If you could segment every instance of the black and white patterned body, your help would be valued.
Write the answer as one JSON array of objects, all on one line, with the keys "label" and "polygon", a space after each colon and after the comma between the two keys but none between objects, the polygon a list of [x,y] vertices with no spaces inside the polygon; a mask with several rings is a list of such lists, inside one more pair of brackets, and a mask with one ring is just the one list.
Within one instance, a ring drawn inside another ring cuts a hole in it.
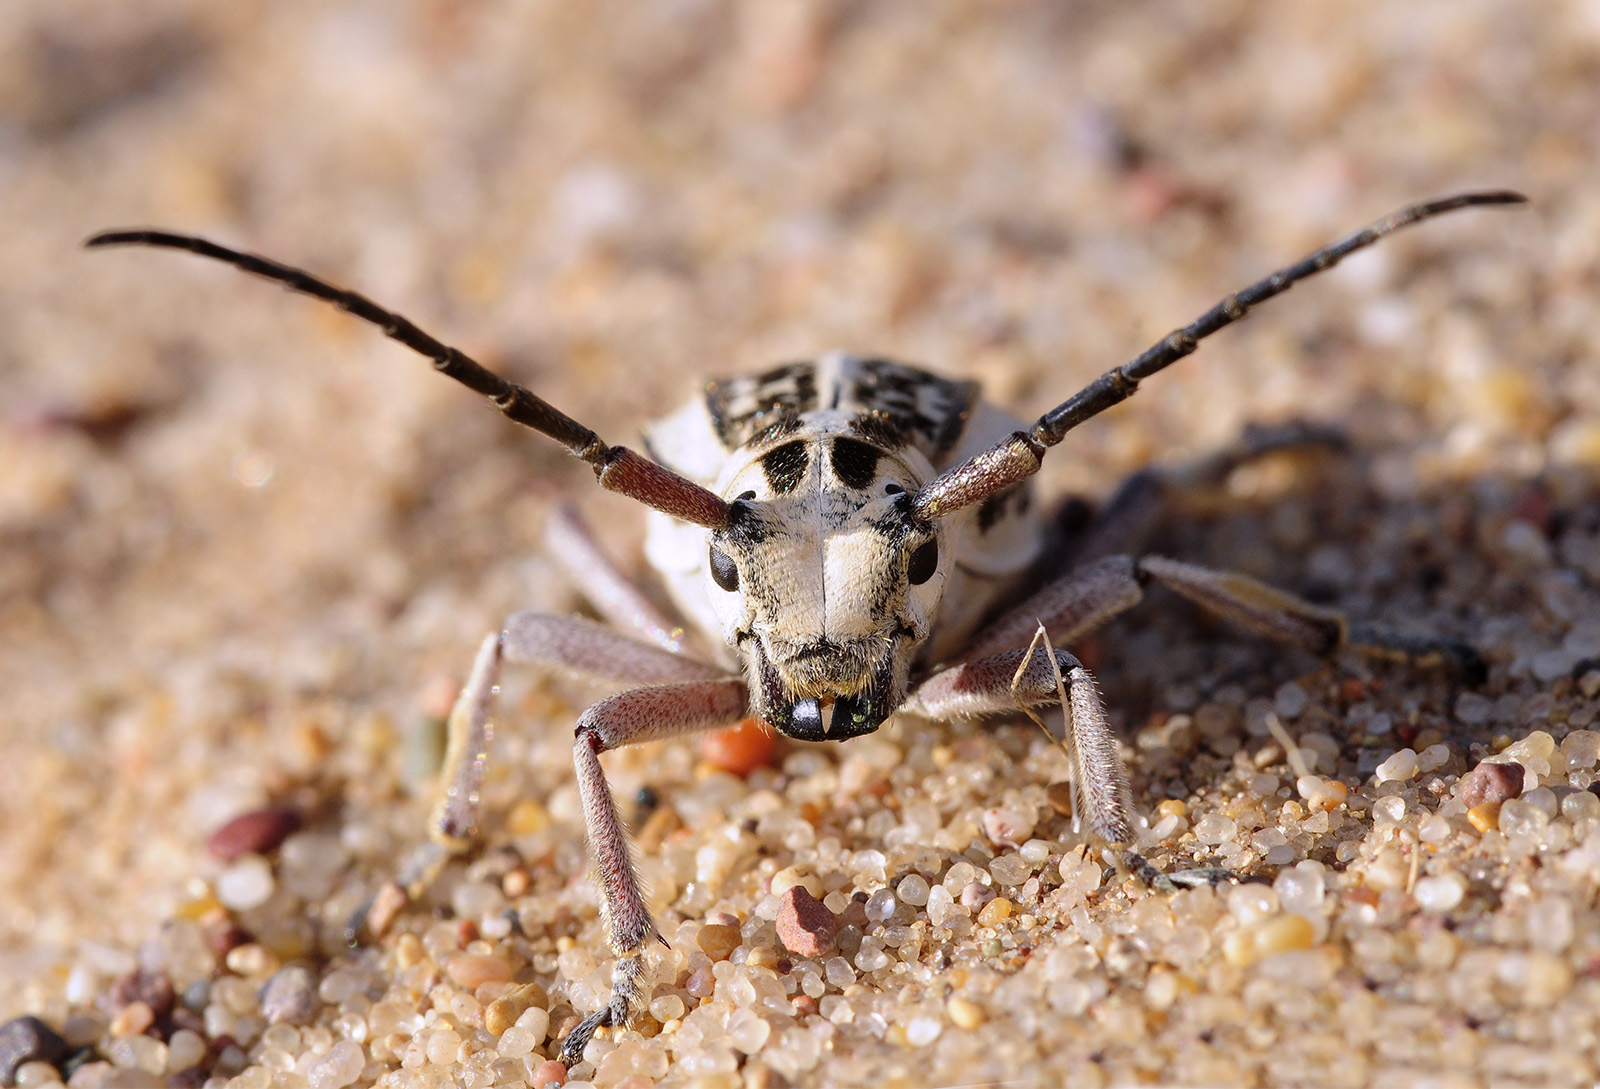
[{"label": "black and white patterned body", "polygon": [[[182,250],[225,262],[341,308],[430,359],[438,371],[483,396],[509,419],[551,437],[592,468],[601,487],[636,500],[653,512],[647,552],[685,615],[726,650],[715,663],[685,652],[679,629],[611,567],[586,532],[568,532],[555,549],[620,633],[581,618],[518,613],[486,637],[450,720],[449,751],[431,827],[435,842],[405,867],[407,891],[417,896],[447,857],[476,839],[501,665],[511,661],[609,679],[621,689],[587,708],[574,727],[574,769],[616,959],[611,998],[581,1021],[562,1042],[561,1060],[574,1066],[597,1028],[623,1024],[645,1004],[645,951],[658,933],[632,862],[629,841],[598,756],[610,750],[722,726],[752,713],[786,735],[805,740],[841,740],[873,731],[897,708],[926,718],[974,718],[1062,704],[1078,817],[1111,858],[1155,888],[1226,879],[1228,872],[1208,868],[1166,877],[1134,850],[1133,803],[1118,747],[1092,677],[1067,647],[1142,599],[1144,585],[1157,582],[1244,628],[1318,654],[1348,649],[1449,664],[1468,679],[1483,675],[1483,660],[1466,644],[1360,624],[1243,575],[1149,555],[1106,555],[1041,585],[1024,586],[1045,539],[1027,488],[1043,459],[1074,427],[1131,396],[1148,379],[1259,304],[1399,229],[1458,208],[1523,202],[1514,192],[1484,191],[1413,204],[1235,293],[1026,426],[977,400],[976,386],[887,361],[836,354],[706,386],[705,395],[647,429],[648,457],[615,445],[545,401],[368,299],[288,265],[186,235],[142,229],[101,233],[90,246],[143,245]],[[1220,483],[1235,464],[1276,448],[1270,440],[1184,471],[1182,480]],[[1149,488],[1118,493],[1149,498]]]},{"label": "black and white patterned body", "polygon": [[[1019,421],[979,400],[975,382],[954,381],[903,364],[833,353],[749,376],[709,383],[704,395],[646,429],[646,447],[654,459],[728,500],[740,514],[731,530],[721,534],[653,513],[646,555],[665,580],[682,612],[739,661],[753,694],[754,709],[774,727],[793,736],[849,736],[874,729],[904,699],[911,674],[958,653],[979,623],[1015,592],[1041,550],[1040,525],[1027,480],[916,533],[903,515],[910,498],[941,471],[966,460],[1020,429]],[[712,566],[730,561],[738,569],[733,590]]]}]

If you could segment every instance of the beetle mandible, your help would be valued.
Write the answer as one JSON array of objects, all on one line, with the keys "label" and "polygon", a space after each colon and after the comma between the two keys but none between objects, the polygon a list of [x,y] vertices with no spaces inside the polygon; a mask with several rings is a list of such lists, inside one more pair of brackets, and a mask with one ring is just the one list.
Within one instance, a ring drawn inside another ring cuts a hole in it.
[{"label": "beetle mandible", "polygon": [[[485,640],[451,717],[449,753],[430,830],[438,846],[410,868],[413,887],[479,832],[479,791],[492,733],[493,695],[503,661],[563,667],[629,686],[585,710],[574,731],[576,775],[617,961],[610,1000],[572,1030],[560,1054],[570,1067],[598,1027],[623,1024],[643,1005],[644,949],[658,935],[634,871],[630,843],[598,759],[606,750],[722,726],[751,714],[784,736],[806,741],[836,741],[871,733],[896,711],[932,718],[986,716],[1065,703],[1078,804],[1092,836],[1114,850],[1112,859],[1158,889],[1231,876],[1218,870],[1163,875],[1133,850],[1132,793],[1093,678],[1072,653],[1029,642],[1041,626],[1055,646],[1068,646],[1141,599],[1144,585],[1155,581],[1246,628],[1320,654],[1349,649],[1443,661],[1470,676],[1482,663],[1469,645],[1359,624],[1243,575],[1146,555],[1110,554],[1091,539],[1079,545],[1067,573],[1030,587],[1047,538],[1028,488],[1044,457],[1071,429],[1132,395],[1140,384],[1264,301],[1404,227],[1464,207],[1524,203],[1519,193],[1489,189],[1410,205],[1223,299],[1208,311],[1025,426],[978,399],[978,387],[887,360],[834,353],[749,376],[709,382],[703,396],[645,430],[646,456],[604,440],[527,389],[501,377],[370,300],[286,265],[187,235],[144,229],[97,233],[87,246],[139,245],[187,250],[331,303],[433,361],[436,369],[485,397],[509,419],[550,436],[592,467],[601,486],[637,500],[652,511],[647,553],[683,614],[720,647],[713,660],[698,660],[641,593],[613,584],[597,604],[606,615],[631,617],[637,638],[585,620],[519,612]],[[1302,440],[1292,432],[1261,438],[1239,456]],[[591,547],[580,527],[567,525],[574,549]]]}]

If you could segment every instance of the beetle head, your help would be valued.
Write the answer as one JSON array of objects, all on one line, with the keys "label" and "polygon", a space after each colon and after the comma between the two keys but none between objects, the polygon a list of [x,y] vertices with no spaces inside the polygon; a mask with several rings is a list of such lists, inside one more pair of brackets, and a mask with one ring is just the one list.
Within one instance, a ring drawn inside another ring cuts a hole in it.
[{"label": "beetle head", "polygon": [[838,740],[874,731],[905,698],[912,660],[929,633],[947,578],[938,526],[913,519],[911,499],[923,476],[901,457],[849,436],[788,441],[763,452],[735,474],[724,494],[732,494],[728,528],[711,532],[706,559],[707,588],[728,640],[739,652],[756,714],[780,733],[804,740]]}]

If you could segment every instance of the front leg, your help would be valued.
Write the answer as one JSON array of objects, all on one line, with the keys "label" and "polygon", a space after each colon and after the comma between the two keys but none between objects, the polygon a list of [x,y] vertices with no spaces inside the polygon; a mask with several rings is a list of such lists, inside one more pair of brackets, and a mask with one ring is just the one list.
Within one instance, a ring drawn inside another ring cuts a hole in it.
[{"label": "front leg", "polygon": [[652,937],[662,941],[647,907],[634,865],[628,833],[620,817],[599,760],[600,752],[725,725],[742,717],[748,708],[748,693],[742,680],[730,678],[635,689],[604,699],[587,710],[577,723],[574,758],[589,840],[601,886],[612,947],[618,959],[613,976],[613,992],[607,1004],[584,1019],[564,1041],[559,1059],[569,1068],[581,1060],[585,1046],[598,1027],[623,1025],[643,1005],[643,950]]},{"label": "front leg", "polygon": [[347,921],[346,939],[356,945],[364,929],[380,936],[392,914],[407,902],[419,899],[451,858],[476,844],[481,824],[481,787],[493,736],[495,698],[504,661],[630,685],[666,685],[694,681],[719,681],[728,677],[724,671],[680,653],[672,653],[579,618],[523,612],[509,617],[502,632],[485,638],[475,660],[474,667],[451,712],[448,723],[447,751],[429,824],[429,840],[404,862],[395,881],[383,887]]},{"label": "front leg", "polygon": [[1093,838],[1116,849],[1118,862],[1151,887],[1170,892],[1181,885],[1217,884],[1234,876],[1221,869],[1205,868],[1171,875],[1163,874],[1132,848],[1136,838],[1131,817],[1133,805],[1127,774],[1093,677],[1072,653],[1047,647],[1037,650],[1031,647],[960,663],[931,676],[917,690],[901,709],[927,718],[974,718],[1057,705],[1064,690],[1068,735],[1067,742],[1080,809]]}]

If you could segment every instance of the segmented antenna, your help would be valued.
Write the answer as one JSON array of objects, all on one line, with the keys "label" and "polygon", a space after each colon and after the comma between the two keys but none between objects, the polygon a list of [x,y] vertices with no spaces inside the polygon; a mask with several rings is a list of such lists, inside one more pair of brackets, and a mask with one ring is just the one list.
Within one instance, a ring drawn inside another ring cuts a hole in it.
[{"label": "segmented antenna", "polygon": [[722,528],[728,523],[728,505],[713,493],[622,446],[608,446],[599,436],[522,386],[497,375],[452,346],[444,344],[402,316],[384,308],[358,293],[335,286],[305,271],[260,256],[233,250],[199,237],[151,229],[102,231],[85,242],[86,249],[132,245],[181,250],[216,260],[326,302],[381,329],[389,337],[433,361],[436,370],[488,398],[494,407],[514,422],[550,436],[593,467],[602,487],[628,495],[653,508],[708,528]]},{"label": "segmented antenna", "polygon": [[1227,297],[1188,325],[1176,330],[1132,360],[1105,373],[1057,407],[1044,414],[1028,431],[1018,433],[936,478],[918,493],[912,505],[913,516],[925,520],[941,518],[993,494],[1035,473],[1045,452],[1078,425],[1134,395],[1140,382],[1195,351],[1199,342],[1244,317],[1251,309],[1305,279],[1333,267],[1344,258],[1407,226],[1465,207],[1522,204],[1528,198],[1507,189],[1470,192],[1407,206]]}]

